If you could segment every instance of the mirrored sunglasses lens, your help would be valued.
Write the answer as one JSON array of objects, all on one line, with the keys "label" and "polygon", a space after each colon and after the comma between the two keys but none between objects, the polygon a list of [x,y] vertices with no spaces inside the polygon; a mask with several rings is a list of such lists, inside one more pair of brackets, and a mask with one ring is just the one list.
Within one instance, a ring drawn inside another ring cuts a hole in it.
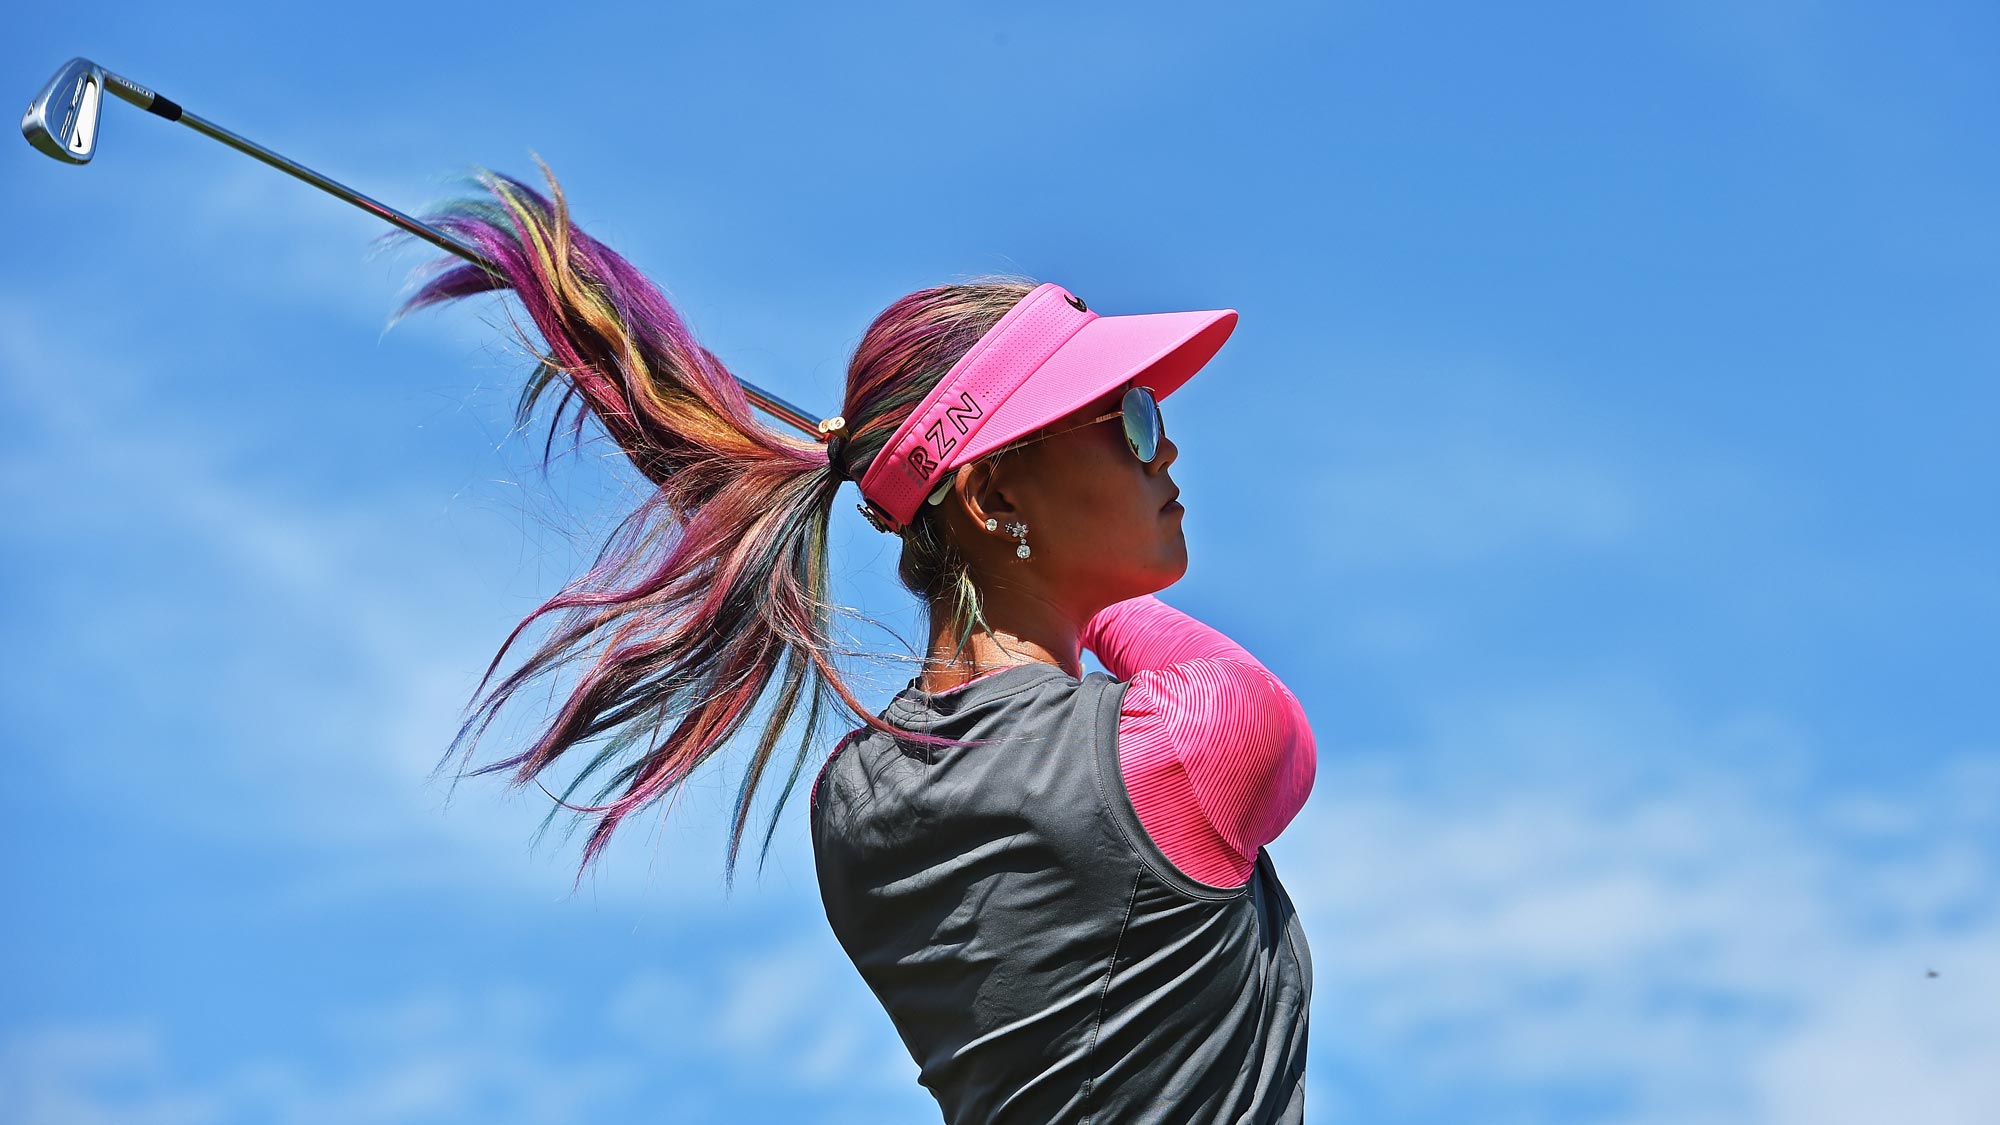
[{"label": "mirrored sunglasses lens", "polygon": [[1149,390],[1141,387],[1134,387],[1126,392],[1121,402],[1122,421],[1128,445],[1139,460],[1150,465],[1157,454],[1162,427],[1158,404]]}]

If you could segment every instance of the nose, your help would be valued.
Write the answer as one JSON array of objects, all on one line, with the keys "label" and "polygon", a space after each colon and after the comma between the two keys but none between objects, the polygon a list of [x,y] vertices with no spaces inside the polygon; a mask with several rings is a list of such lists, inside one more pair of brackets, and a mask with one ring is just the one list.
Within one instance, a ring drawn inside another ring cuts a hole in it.
[{"label": "nose", "polygon": [[1178,453],[1178,445],[1162,431],[1154,460],[1148,466],[1150,473],[1157,476],[1162,473],[1176,460]]}]

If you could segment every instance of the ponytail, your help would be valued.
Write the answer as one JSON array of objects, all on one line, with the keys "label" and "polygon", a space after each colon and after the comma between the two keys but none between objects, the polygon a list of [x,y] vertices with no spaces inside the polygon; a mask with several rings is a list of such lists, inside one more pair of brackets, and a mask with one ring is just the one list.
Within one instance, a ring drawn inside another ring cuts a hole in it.
[{"label": "ponytail", "polygon": [[[656,489],[614,530],[591,569],[523,619],[500,646],[474,694],[485,692],[502,660],[526,628],[544,615],[562,611],[548,639],[472,708],[438,767],[463,745],[465,760],[503,703],[528,683],[574,661],[584,670],[549,727],[525,753],[471,771],[472,777],[512,768],[513,787],[534,779],[568,749],[603,734],[610,737],[557,801],[559,807],[598,815],[576,875],[578,883],[623,818],[674,790],[741,728],[783,664],[778,696],[738,787],[725,871],[730,887],[753,796],[803,695],[807,721],[762,842],[760,867],[784,807],[819,736],[828,688],[861,722],[909,740],[941,744],[952,740],[901,730],[868,713],[833,666],[827,551],[831,505],[840,485],[818,440],[785,436],[759,423],[739,383],[716,356],[698,343],[658,288],[619,255],[573,226],[562,190],[539,157],[549,197],[519,180],[481,169],[473,177],[493,197],[453,201],[424,219],[485,255],[498,272],[453,256],[422,269],[435,275],[394,312],[391,325],[416,309],[488,291],[511,290],[532,319],[547,350],[514,325],[539,360],[517,403],[515,425],[523,427],[552,383],[564,386],[542,453],[545,473],[564,409],[576,399],[571,448],[581,443],[585,414],[593,416]],[[639,752],[604,782],[590,806],[566,801],[584,779],[641,744]],[[870,454],[888,435],[877,425],[861,443]],[[856,449],[847,454],[857,476],[866,459]]]}]

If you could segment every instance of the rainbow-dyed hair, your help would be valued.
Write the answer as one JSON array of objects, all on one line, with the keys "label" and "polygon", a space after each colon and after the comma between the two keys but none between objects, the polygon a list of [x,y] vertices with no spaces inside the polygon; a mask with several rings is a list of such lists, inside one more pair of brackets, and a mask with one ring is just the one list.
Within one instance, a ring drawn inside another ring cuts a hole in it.
[{"label": "rainbow-dyed hair", "polygon": [[[573,745],[610,734],[556,805],[600,816],[578,865],[578,882],[624,817],[673,791],[742,727],[783,663],[779,695],[738,788],[725,872],[730,886],[753,794],[805,688],[810,687],[805,729],[764,836],[760,867],[787,801],[818,740],[828,687],[860,722],[908,741],[955,745],[964,743],[889,726],[857,699],[833,664],[827,547],[831,509],[839,488],[820,441],[767,428],[724,363],[697,341],[659,289],[623,258],[573,225],[561,187],[537,156],[550,196],[510,177],[479,168],[470,178],[493,197],[455,200],[423,217],[493,261],[498,275],[455,256],[421,266],[419,276],[435,274],[394,312],[390,325],[419,308],[488,291],[510,289],[533,320],[546,347],[520,333],[539,360],[517,403],[515,425],[524,426],[550,383],[565,384],[542,454],[545,474],[565,405],[580,397],[570,434],[579,445],[588,412],[657,489],[615,528],[593,567],[519,623],[499,648],[474,694],[478,697],[521,632],[546,613],[566,611],[547,641],[470,710],[439,767],[463,744],[466,757],[506,700],[531,681],[574,661],[586,667],[550,727],[523,753],[470,772],[475,776],[513,768],[512,786],[526,785]],[[894,431],[944,374],[1036,281],[1007,275],[915,291],[890,304],[868,327],[849,364],[843,408],[850,435],[844,457],[857,480]],[[929,506],[906,532],[898,576],[909,590],[953,615],[961,650],[984,616],[969,569]],[[565,800],[578,784],[643,740],[647,743],[601,787],[596,801],[623,787],[610,803],[577,807]]]}]

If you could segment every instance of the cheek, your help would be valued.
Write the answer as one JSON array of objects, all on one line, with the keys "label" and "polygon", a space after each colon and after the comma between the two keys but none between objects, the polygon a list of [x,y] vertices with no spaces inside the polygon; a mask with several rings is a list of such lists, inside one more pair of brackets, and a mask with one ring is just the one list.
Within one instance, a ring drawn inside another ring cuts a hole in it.
[{"label": "cheek", "polygon": [[1091,456],[1078,458],[1067,470],[1066,483],[1078,497],[1087,497],[1090,509],[1116,519],[1118,513],[1134,508],[1143,498],[1144,483],[1133,470],[1138,464],[1120,449],[1122,459],[1113,457],[1101,450],[1095,450]]},{"label": "cheek", "polygon": [[1146,482],[1121,465],[1091,468],[1088,476],[1079,475],[1073,494],[1078,502],[1068,515],[1086,533],[1099,536],[1114,536],[1126,540],[1143,539],[1161,530],[1154,525],[1161,515]]},{"label": "cheek", "polygon": [[[1170,531],[1171,518],[1161,514],[1153,497],[1159,490],[1148,482],[1145,469],[1124,445],[1123,435],[1108,422],[1099,433],[1062,451],[1062,455],[1046,462],[1039,483],[1045,486],[1043,525],[1054,535],[1097,546],[1125,543],[1134,546]],[[1035,521],[1029,518],[1031,544]]]}]

